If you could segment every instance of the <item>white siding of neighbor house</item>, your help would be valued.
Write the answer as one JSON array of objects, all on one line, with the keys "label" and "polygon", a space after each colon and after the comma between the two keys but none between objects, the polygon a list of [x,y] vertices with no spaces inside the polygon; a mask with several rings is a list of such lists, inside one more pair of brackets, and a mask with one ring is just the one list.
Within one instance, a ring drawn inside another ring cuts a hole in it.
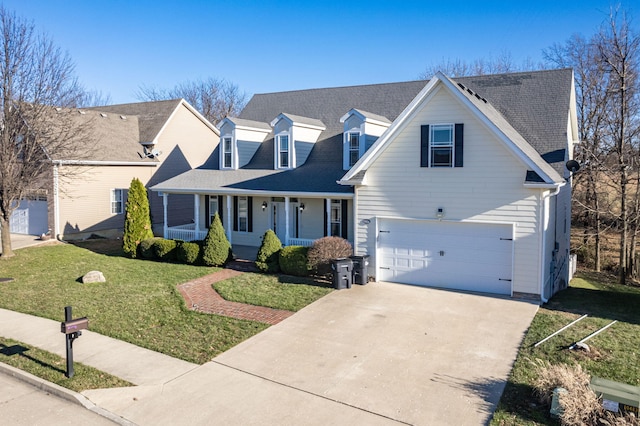
[{"label": "white siding of neighbor house", "polygon": [[[444,220],[455,221],[485,221],[515,224],[513,291],[518,292],[539,294],[540,270],[539,239],[540,190],[523,188],[527,168],[521,161],[454,97],[445,90],[440,90],[425,104],[419,106],[414,116],[402,130],[396,135],[387,148],[368,169],[365,176],[365,184],[357,188],[357,206],[355,250],[357,254],[368,254],[372,256],[372,268],[375,268],[375,217],[434,219],[437,207],[445,210]],[[437,123],[464,123],[464,168],[420,168],[420,125]],[[366,219],[370,220],[369,224],[362,223]]]},{"label": "white siding of neighbor house", "polygon": [[[148,182],[156,167],[114,166],[60,166],[60,172],[59,195],[58,199],[60,216],[59,223],[61,229],[53,231],[67,239],[87,238],[93,233],[107,237],[121,236],[124,224],[124,214],[111,214],[111,189],[123,189],[123,210],[126,203],[126,196],[132,180],[135,176],[144,183]],[[151,193],[151,198],[156,193]]]}]

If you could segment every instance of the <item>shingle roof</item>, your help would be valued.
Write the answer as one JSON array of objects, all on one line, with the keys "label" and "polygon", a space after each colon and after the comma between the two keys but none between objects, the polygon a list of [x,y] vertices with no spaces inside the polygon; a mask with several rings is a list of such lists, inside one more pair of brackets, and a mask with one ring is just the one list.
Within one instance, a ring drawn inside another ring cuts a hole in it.
[{"label": "shingle roof", "polygon": [[[217,171],[225,174],[225,183],[217,188],[269,189],[275,191],[299,191],[337,193],[352,192],[352,188],[335,183],[346,173],[342,167],[343,126],[339,118],[352,109],[394,121],[398,116],[425,86],[426,80],[406,82],[280,92],[254,95],[240,115],[239,119],[268,123],[283,112],[321,121],[326,127],[315,144],[305,164],[294,170],[272,171],[274,150],[272,133],[261,145],[252,159],[243,169],[255,174],[249,180],[245,179],[242,171]],[[561,175],[567,141],[566,129],[569,109],[572,74],[570,69],[456,78],[454,82],[460,82],[487,100],[491,106]],[[157,186],[165,188],[168,181]],[[209,189],[215,189],[213,182]]]},{"label": "shingle roof", "polygon": [[136,103],[92,107],[91,110],[100,111],[109,114],[115,114],[127,116],[137,116],[139,123],[139,143],[151,143],[157,136],[171,115],[182,101],[181,99],[168,100]]}]

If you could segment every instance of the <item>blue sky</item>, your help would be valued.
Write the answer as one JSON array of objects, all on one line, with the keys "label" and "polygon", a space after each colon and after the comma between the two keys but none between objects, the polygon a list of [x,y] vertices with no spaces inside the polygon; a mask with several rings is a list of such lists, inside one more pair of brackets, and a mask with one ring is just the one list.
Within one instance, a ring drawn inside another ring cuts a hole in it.
[{"label": "blue sky", "polygon": [[[232,81],[249,94],[311,88],[414,80],[427,66],[458,58],[471,62],[475,59],[493,57],[508,51],[517,65],[528,58],[536,63],[542,59],[542,50],[557,42],[562,43],[575,33],[592,34],[607,17],[611,2],[594,0],[570,1],[377,1],[257,1],[67,0],[0,0],[6,8],[28,19],[54,39],[55,43],[69,53],[75,63],[78,76],[85,87],[110,95],[113,103],[135,102],[135,91],[142,85],[170,88],[183,81],[215,77]],[[637,28],[637,16],[630,0],[621,4],[631,15]]]}]

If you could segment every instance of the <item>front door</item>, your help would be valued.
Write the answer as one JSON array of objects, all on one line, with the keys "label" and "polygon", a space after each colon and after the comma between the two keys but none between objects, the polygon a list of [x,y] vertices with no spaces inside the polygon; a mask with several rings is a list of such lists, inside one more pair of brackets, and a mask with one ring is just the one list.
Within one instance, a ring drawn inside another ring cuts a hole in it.
[{"label": "front door", "polygon": [[[271,225],[273,230],[284,245],[286,243],[286,225],[285,202],[272,202],[272,221]],[[298,214],[299,210],[297,202],[291,202],[289,205],[290,209],[289,216],[289,238],[298,238],[298,221],[299,217]]]}]

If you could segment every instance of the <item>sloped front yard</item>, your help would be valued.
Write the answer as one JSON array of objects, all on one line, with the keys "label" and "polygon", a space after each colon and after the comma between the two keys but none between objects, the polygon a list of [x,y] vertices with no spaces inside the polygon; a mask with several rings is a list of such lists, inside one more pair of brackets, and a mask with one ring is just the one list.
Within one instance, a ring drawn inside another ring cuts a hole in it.
[{"label": "sloped front yard", "polygon": [[[553,363],[580,364],[591,375],[640,387],[640,286],[621,286],[615,283],[615,277],[608,275],[582,272],[573,279],[569,288],[558,294],[547,304],[542,307],[534,319],[524,341],[492,423],[494,425],[523,425],[558,424],[549,417],[549,407],[539,403],[533,392],[532,384],[535,376],[534,362],[539,359]],[[615,320],[619,321],[606,330],[586,342],[591,352],[570,350],[569,346]],[[554,337],[534,348],[535,344],[584,314],[589,314],[586,318]]]}]

